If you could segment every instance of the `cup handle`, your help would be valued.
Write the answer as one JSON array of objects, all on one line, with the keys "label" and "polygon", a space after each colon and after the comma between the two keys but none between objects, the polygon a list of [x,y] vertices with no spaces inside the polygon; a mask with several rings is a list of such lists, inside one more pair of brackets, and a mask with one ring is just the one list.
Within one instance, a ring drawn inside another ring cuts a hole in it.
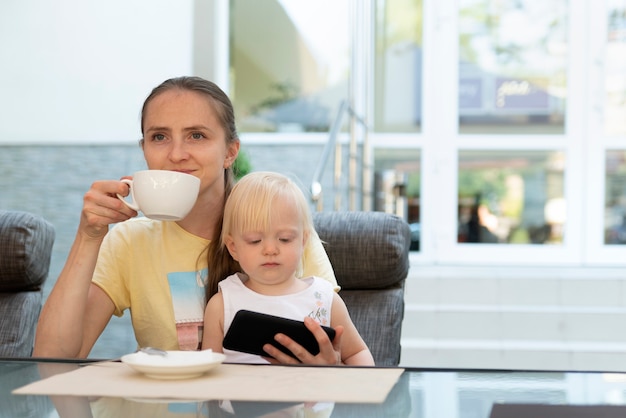
[{"label": "cup handle", "polygon": [[128,179],[123,179],[120,181],[128,185],[130,190],[130,195],[132,202],[130,202],[126,201],[124,197],[117,193],[117,197],[127,206],[132,209],[139,212],[139,208],[136,202],[134,195],[134,191],[132,185],[132,180]]}]

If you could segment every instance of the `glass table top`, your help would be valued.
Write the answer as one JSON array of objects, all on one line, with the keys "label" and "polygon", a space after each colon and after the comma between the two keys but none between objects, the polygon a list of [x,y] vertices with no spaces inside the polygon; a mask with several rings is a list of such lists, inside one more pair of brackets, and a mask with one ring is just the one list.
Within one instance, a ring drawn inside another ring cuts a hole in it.
[{"label": "glass table top", "polygon": [[[208,400],[186,401],[161,399],[87,398],[72,396],[60,396],[12,395],[12,390],[40,379],[42,367],[53,374],[81,366],[79,362],[53,361],[40,362],[24,359],[1,359],[0,364],[0,417],[125,417],[267,417],[411,417],[434,418],[490,418],[494,406],[523,405],[613,406],[619,417],[626,415],[626,374],[601,372],[565,372],[468,370],[406,369],[383,404],[350,404],[327,402],[310,403],[303,400],[300,404],[275,402],[240,402],[224,400]],[[510,415],[505,408],[498,410],[494,418],[517,417],[511,408]],[[594,416],[590,409],[590,415],[575,415],[579,417]]]}]

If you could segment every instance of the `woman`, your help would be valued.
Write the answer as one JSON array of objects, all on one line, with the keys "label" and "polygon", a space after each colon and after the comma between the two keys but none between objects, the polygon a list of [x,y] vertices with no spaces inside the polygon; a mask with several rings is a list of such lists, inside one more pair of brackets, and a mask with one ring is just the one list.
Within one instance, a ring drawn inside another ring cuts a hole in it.
[{"label": "woman", "polygon": [[[167,80],[153,90],[144,103],[141,116],[142,148],[149,169],[175,170],[194,175],[201,180],[199,196],[192,210],[184,219],[174,222],[155,221],[144,218],[133,218],[138,214],[115,196],[128,196],[128,187],[120,181],[108,180],[94,182],[85,197],[77,234],[64,267],[42,310],[37,330],[33,356],[83,358],[87,356],[113,314],[121,316],[126,309],[131,309],[133,326],[139,346],[153,346],[168,350],[199,348],[204,310],[203,284],[210,269],[209,261],[227,263],[228,259],[219,252],[219,241],[224,203],[234,183],[232,168],[240,147],[236,129],[232,104],[227,96],[214,84],[198,77],[181,77]],[[340,337],[331,342],[319,326],[314,324],[310,328],[320,343],[321,353],[314,357],[290,339],[282,339],[282,343],[304,363],[335,363],[341,342]],[[314,251],[306,256],[308,273],[324,277],[336,286],[331,266],[318,239]],[[280,362],[290,363],[297,362],[277,349],[272,355]]]}]

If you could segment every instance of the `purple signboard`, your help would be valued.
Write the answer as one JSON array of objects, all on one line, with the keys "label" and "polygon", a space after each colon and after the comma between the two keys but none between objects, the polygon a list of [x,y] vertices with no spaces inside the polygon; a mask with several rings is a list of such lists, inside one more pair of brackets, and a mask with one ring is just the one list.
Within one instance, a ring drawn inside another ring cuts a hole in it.
[{"label": "purple signboard", "polygon": [[544,89],[534,84],[527,80],[518,79],[496,78],[496,90],[495,105],[496,109],[547,109],[549,104],[549,95]]}]

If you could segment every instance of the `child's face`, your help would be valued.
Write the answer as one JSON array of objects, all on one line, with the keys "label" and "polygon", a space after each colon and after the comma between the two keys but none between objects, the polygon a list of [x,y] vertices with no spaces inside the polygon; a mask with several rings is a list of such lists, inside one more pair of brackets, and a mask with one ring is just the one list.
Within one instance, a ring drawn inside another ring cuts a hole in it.
[{"label": "child's face", "polygon": [[250,231],[238,232],[226,239],[226,245],[233,258],[238,261],[241,267],[251,280],[261,285],[271,285],[284,284],[289,281],[295,279],[295,273],[299,265],[304,249],[306,239],[298,212],[291,204],[278,201],[273,206],[273,212],[269,229],[262,231]]}]

